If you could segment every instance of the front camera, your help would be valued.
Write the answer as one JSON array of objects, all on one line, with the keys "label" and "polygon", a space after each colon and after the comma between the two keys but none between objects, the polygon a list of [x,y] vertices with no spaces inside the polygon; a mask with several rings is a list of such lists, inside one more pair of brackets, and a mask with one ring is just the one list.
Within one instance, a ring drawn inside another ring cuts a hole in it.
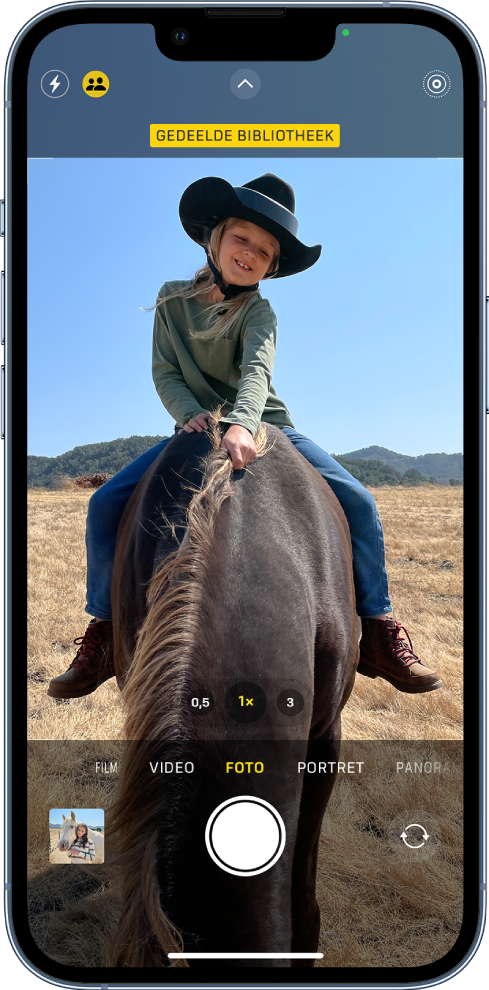
[{"label": "front camera", "polygon": [[189,31],[185,28],[177,28],[172,31],[171,36],[172,42],[176,45],[180,46],[186,44],[189,39]]}]

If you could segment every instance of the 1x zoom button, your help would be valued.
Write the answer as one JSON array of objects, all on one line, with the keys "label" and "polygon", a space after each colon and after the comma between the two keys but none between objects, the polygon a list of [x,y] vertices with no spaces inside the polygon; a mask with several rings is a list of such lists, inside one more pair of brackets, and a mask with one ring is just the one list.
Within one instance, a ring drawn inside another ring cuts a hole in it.
[{"label": "1x zoom button", "polygon": [[262,688],[258,685],[252,682],[240,682],[231,687],[226,694],[225,703],[227,714],[236,721],[243,724],[248,724],[258,720],[265,712],[267,705],[266,695]]}]

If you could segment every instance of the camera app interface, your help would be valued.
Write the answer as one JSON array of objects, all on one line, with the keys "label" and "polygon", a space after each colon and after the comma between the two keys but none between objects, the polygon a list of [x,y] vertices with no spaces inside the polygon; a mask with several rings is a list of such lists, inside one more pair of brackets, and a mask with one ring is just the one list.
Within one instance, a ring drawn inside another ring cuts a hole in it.
[{"label": "camera app interface", "polygon": [[341,23],[326,57],[300,62],[180,61],[188,29],[174,25],[173,58],[161,53],[151,24],[79,24],[50,33],[35,49],[28,75],[28,588],[28,803],[28,918],[34,945],[56,974],[103,966],[124,973],[157,967],[162,980],[188,979],[187,969],[217,974],[250,968],[319,970],[361,970],[429,967],[451,952],[460,933],[462,905],[462,533],[463,77],[458,53],[442,33],[420,26]]}]

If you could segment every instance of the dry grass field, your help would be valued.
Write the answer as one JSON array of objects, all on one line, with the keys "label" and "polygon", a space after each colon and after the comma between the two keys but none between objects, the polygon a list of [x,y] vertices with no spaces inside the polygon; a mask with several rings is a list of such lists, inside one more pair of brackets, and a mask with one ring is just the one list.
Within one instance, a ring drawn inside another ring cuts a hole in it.
[{"label": "dry grass field", "polygon": [[[416,488],[387,488],[373,490],[385,531],[387,566],[395,616],[408,628],[417,655],[441,674],[446,687],[429,694],[416,696],[401,694],[385,681],[357,676],[355,688],[343,714],[343,736],[348,739],[461,739],[462,697],[462,487],[429,486]],[[123,713],[119,693],[114,678],[88,697],[59,704],[46,696],[47,681],[65,670],[76,652],[72,640],[84,632],[89,618],[84,611],[85,593],[85,556],[84,533],[89,491],[49,492],[31,489],[28,493],[29,511],[29,550],[28,733],[30,739],[117,739],[122,735]]]},{"label": "dry grass field", "polygon": [[28,673],[29,689],[28,722],[30,738],[53,739],[118,739],[124,722],[120,694],[113,678],[88,697],[61,704],[47,697],[46,691],[49,680],[66,669],[76,653],[73,638],[83,635],[90,617],[84,612],[86,569],[85,546],[84,540],[87,505],[91,492],[82,489],[74,492],[49,492],[30,490],[28,494],[29,519],[28,567],[29,624],[28,631]]},{"label": "dry grass field", "polygon": [[[462,900],[462,827],[460,751],[462,698],[462,488],[432,486],[415,489],[374,489],[385,532],[388,569],[395,616],[409,628],[416,652],[442,675],[446,687],[425,696],[402,695],[387,683],[359,676],[343,717],[343,736],[356,751],[353,759],[364,760],[369,774],[337,780],[323,823],[318,862],[318,899],[321,910],[320,967],[418,966],[441,958],[454,944],[460,927]],[[109,837],[104,865],[67,870],[49,861],[49,807],[95,807],[109,810],[117,784],[117,775],[95,775],[94,761],[121,759],[123,714],[118,690],[113,680],[88,697],[59,705],[46,696],[47,681],[67,667],[76,649],[71,641],[86,628],[84,529],[89,491],[29,492],[29,738],[29,820],[28,829],[29,915],[32,934],[42,950],[61,963],[88,967],[107,964],[120,910]],[[396,759],[448,760],[449,775],[396,774]],[[425,849],[409,851],[399,837],[409,822],[424,822],[431,836]],[[368,740],[418,740],[425,743],[377,743]]]},{"label": "dry grass field", "polygon": [[[454,943],[460,928],[462,909],[463,820],[461,747],[457,742],[387,743],[364,741],[344,744],[343,758],[364,761],[364,774],[349,777],[339,776],[325,814],[319,848],[317,894],[321,915],[320,950],[325,954],[318,967],[401,966],[425,965],[443,957]],[[106,859],[104,865],[78,865],[75,871],[49,861],[48,808],[90,806],[108,810],[117,789],[117,774],[94,774],[95,760],[111,758],[122,762],[124,745],[121,741],[103,745],[93,742],[33,742],[29,743],[28,880],[28,904],[30,929],[39,947],[52,958],[67,965],[86,966],[108,965],[120,911],[117,877],[114,873],[112,838],[106,836]],[[399,837],[409,822],[422,822],[431,837],[424,848],[409,851]],[[437,775],[396,773],[397,759],[439,761],[444,770]]]},{"label": "dry grass field", "polygon": [[[401,966],[423,965],[442,958],[453,946],[460,930],[463,906],[463,842],[462,757],[461,746],[455,742],[410,744],[392,748],[379,743],[352,743],[356,759],[364,759],[369,776],[337,780],[323,820],[318,859],[317,897],[321,913],[320,949],[325,954],[318,967]],[[416,757],[426,760],[440,760],[450,770],[437,775],[395,773],[396,759],[415,761]],[[422,823],[431,837],[421,849],[408,849],[399,838],[409,822]]]}]

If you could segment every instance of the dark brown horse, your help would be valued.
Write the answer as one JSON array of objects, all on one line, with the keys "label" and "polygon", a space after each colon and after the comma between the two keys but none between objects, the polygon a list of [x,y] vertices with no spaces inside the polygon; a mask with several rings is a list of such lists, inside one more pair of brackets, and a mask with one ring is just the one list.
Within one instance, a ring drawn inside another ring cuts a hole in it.
[{"label": "dark brown horse", "polygon": [[[219,450],[220,433],[177,434],[142,478],[127,507],[118,535],[113,585],[113,608],[116,667],[126,704],[128,749],[112,826],[118,835],[124,906],[114,963],[133,967],[169,965],[168,953],[184,946],[186,952],[317,952],[320,919],[315,894],[317,851],[322,818],[334,781],[342,709],[352,689],[359,652],[349,532],[343,512],[330,488],[277,427],[261,427],[259,455],[245,471],[234,472],[225,451]],[[237,875],[222,868],[209,854],[205,839],[206,825],[216,806],[241,795],[267,801],[281,815],[286,831],[285,849],[274,864],[262,873]],[[222,963],[189,961],[191,966],[269,966],[312,965],[308,960],[240,960]],[[299,764],[320,764],[330,772],[299,773]],[[291,698],[297,714],[286,711]]]}]

